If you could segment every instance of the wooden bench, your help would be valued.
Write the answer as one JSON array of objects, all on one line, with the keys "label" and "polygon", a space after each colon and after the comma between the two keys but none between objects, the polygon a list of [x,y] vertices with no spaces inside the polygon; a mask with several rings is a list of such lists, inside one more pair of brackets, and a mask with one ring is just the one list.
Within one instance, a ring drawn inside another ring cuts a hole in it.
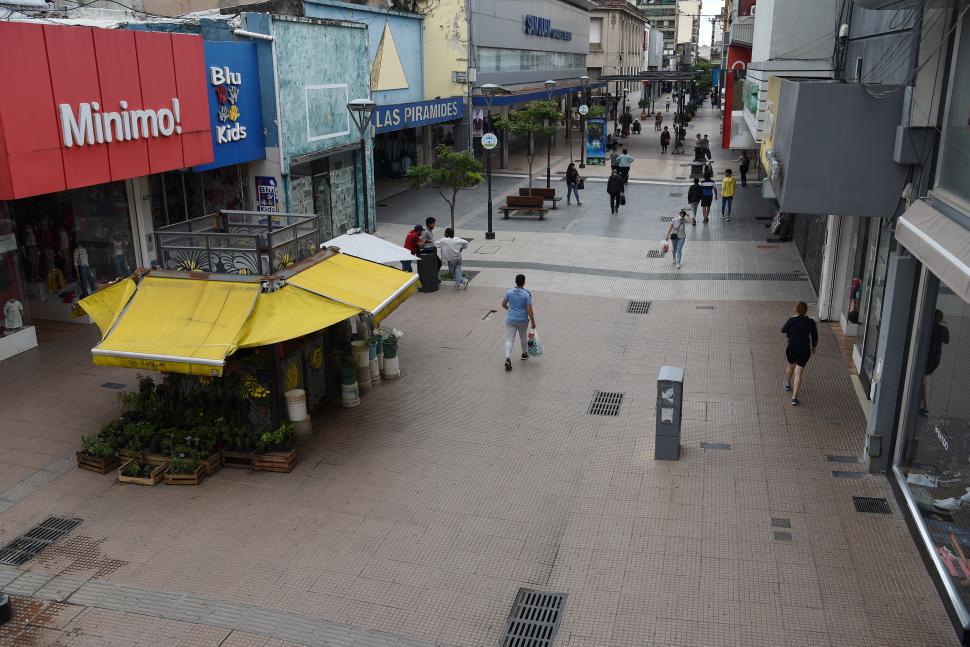
[{"label": "wooden bench", "polygon": [[550,200],[552,203],[552,208],[554,211],[557,207],[557,203],[563,198],[556,196],[556,192],[555,189],[549,188],[519,188],[519,197],[539,196],[546,200]]},{"label": "wooden bench", "polygon": [[498,207],[499,211],[503,212],[503,219],[509,219],[509,213],[514,212],[522,211],[537,212],[539,220],[545,220],[545,213],[549,210],[543,206],[544,198],[541,196],[517,196],[509,195],[506,199],[506,204]]}]

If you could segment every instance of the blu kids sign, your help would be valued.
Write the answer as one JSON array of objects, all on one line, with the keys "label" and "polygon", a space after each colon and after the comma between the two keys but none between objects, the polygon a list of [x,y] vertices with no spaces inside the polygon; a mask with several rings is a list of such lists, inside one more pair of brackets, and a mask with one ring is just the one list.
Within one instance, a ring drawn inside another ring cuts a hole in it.
[{"label": "blu kids sign", "polygon": [[566,41],[572,41],[572,32],[552,28],[550,19],[529,15],[525,16],[524,30],[526,35],[530,35],[551,38]]},{"label": "blu kids sign", "polygon": [[413,127],[458,120],[464,117],[463,97],[450,97],[452,98],[383,106],[377,106],[373,114],[372,121],[377,133],[389,132]]},{"label": "blu kids sign", "polygon": [[206,41],[204,45],[214,159],[212,163],[194,167],[200,171],[264,158],[264,137],[262,123],[256,48],[255,43],[220,42]]}]

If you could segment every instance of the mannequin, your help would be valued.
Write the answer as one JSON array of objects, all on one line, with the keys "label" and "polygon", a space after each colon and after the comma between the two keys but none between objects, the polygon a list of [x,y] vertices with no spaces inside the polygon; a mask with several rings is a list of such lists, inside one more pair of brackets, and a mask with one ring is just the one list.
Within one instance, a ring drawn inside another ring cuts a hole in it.
[{"label": "mannequin", "polygon": [[23,327],[23,306],[19,300],[15,299],[9,299],[5,304],[3,308],[5,334],[10,334],[17,331]]}]

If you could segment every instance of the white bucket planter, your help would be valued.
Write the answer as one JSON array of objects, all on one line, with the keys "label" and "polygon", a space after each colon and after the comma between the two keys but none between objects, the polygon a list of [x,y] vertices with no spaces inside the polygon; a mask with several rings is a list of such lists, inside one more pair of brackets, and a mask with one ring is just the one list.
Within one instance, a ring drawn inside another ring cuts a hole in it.
[{"label": "white bucket planter", "polygon": [[312,421],[310,417],[306,416],[303,420],[295,421],[294,439],[297,444],[304,445],[310,441],[313,434]]},{"label": "white bucket planter", "polygon": [[358,387],[356,382],[352,384],[342,384],[342,406],[345,408],[352,408],[358,406],[360,403]]},{"label": "white bucket planter", "polygon": [[381,379],[380,372],[379,361],[376,356],[374,359],[370,361],[369,369],[372,387],[380,384]]},{"label": "white bucket planter", "polygon": [[392,380],[396,379],[400,377],[399,358],[395,356],[392,358],[384,358],[384,375],[385,379]]},{"label": "white bucket planter", "polygon": [[[357,381],[360,394],[370,390],[371,386],[369,362],[366,362],[358,364],[357,375]],[[366,359],[366,352],[364,355]]]},{"label": "white bucket planter", "polygon": [[300,422],[307,418],[308,414],[306,404],[306,395],[304,390],[300,389],[295,389],[284,392],[284,397],[286,402],[288,417],[291,422]]}]

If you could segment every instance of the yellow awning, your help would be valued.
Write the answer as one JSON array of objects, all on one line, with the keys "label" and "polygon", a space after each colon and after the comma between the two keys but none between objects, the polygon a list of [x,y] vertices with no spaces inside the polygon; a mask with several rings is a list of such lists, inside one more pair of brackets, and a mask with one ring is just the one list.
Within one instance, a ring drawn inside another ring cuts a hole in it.
[{"label": "yellow awning", "polygon": [[136,290],[137,285],[132,279],[126,278],[99,290],[78,302],[81,309],[92,318],[99,328],[104,338]]},{"label": "yellow awning", "polygon": [[226,357],[236,350],[241,329],[253,310],[261,289],[261,284],[199,279],[163,278],[149,276],[143,278],[123,315],[100,344],[92,350],[95,364],[211,376],[221,376]]},{"label": "yellow awning", "polygon": [[356,306],[372,315],[377,315],[388,307],[408,291],[417,281],[417,275],[343,254],[336,254],[296,274],[287,280],[289,284],[348,305]]},{"label": "yellow awning", "polygon": [[418,287],[417,280],[407,286],[403,292],[382,308],[377,314],[373,316],[373,320],[376,326],[387,316],[391,313],[402,303],[416,292]]},{"label": "yellow awning", "polygon": [[286,286],[275,292],[261,294],[251,315],[242,328],[237,344],[241,348],[267,345],[299,337],[315,332],[360,313],[361,309],[342,304],[316,295],[294,286]]}]

